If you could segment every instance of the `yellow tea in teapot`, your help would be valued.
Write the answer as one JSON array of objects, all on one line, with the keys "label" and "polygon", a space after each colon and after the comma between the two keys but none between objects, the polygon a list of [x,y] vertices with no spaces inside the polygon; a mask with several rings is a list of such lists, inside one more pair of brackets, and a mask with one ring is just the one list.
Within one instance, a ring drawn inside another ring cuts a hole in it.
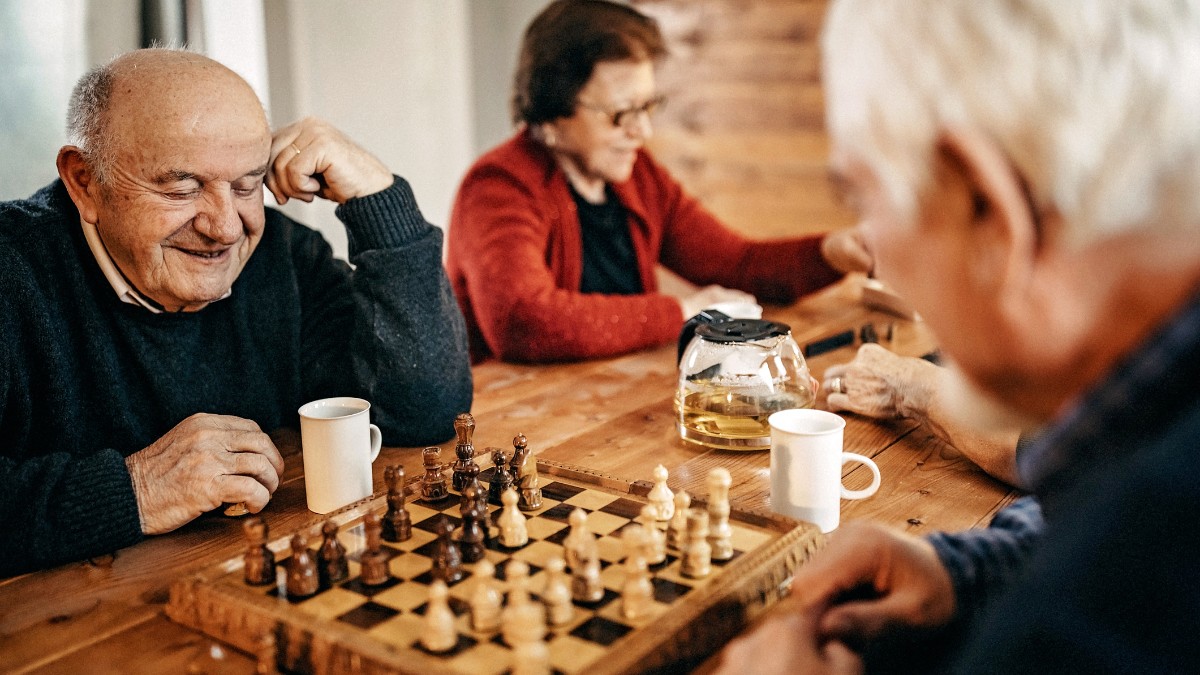
[{"label": "yellow tea in teapot", "polygon": [[811,407],[815,395],[806,383],[802,385],[791,381],[777,382],[771,387],[747,384],[719,383],[711,382],[704,383],[688,383],[693,387],[684,387],[677,394],[675,404],[679,422],[680,436],[685,440],[715,448],[733,450],[762,450],[770,447],[770,429],[767,419],[771,414],[780,410]]}]

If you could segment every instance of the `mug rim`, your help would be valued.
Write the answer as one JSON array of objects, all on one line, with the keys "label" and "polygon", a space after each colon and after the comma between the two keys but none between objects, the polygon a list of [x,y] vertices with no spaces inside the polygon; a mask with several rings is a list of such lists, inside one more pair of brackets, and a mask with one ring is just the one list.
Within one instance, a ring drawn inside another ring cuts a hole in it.
[{"label": "mug rim", "polygon": [[[349,418],[364,413],[369,412],[371,405],[369,401],[357,397],[342,396],[338,397],[329,397],[311,401],[301,406],[297,411],[300,417],[315,420],[333,420]],[[332,406],[347,407],[359,407],[354,412],[332,417],[316,417],[310,414],[313,410]]]},{"label": "mug rim", "polygon": [[[818,436],[843,430],[846,425],[845,419],[835,413],[823,410],[806,408],[793,408],[772,413],[768,418],[768,424],[773,431],[777,430],[782,433],[803,436]],[[826,423],[819,429],[798,429],[787,423],[796,418],[801,418],[811,420],[815,419]]]}]

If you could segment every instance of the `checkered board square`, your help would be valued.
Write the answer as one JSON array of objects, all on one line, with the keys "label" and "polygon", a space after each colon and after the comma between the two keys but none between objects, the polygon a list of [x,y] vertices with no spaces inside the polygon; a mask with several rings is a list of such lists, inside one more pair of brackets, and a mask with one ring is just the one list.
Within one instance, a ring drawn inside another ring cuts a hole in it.
[{"label": "checkered board square", "polygon": [[[413,525],[411,538],[402,542],[383,542],[391,578],[384,585],[366,586],[359,579],[359,559],[366,545],[361,516],[369,510],[382,514],[387,506],[382,495],[350,511],[338,514],[339,538],[349,554],[350,578],[307,598],[289,598],[283,588],[244,585],[238,558],[228,561],[215,573],[187,588],[190,603],[207,588],[222,607],[234,606],[252,616],[258,607],[270,612],[243,623],[267,625],[282,645],[279,660],[282,666],[310,672],[337,672],[347,649],[357,663],[378,661],[386,668],[416,672],[453,672],[487,675],[507,672],[512,667],[512,652],[498,634],[483,634],[471,630],[469,599],[480,580],[472,563],[464,563],[464,578],[449,585],[449,604],[457,619],[459,641],[447,654],[429,654],[418,641],[429,594],[436,525],[443,518],[460,524],[458,494],[436,502],[413,500],[407,506]],[[667,618],[685,610],[697,616],[725,596],[721,591],[738,579],[726,578],[726,570],[742,567],[755,572],[763,565],[742,566],[757,553],[796,534],[795,523],[743,522],[731,516],[734,556],[730,561],[714,561],[713,572],[701,580],[682,576],[678,556],[672,551],[661,565],[651,566],[654,607],[645,617],[628,621],[621,614],[620,591],[624,581],[622,532],[640,512],[647,500],[634,494],[605,489],[570,478],[542,474],[542,507],[526,514],[529,543],[513,550],[498,544],[495,523],[501,508],[489,504],[489,535],[485,555],[495,566],[498,579],[506,579],[506,565],[515,558],[529,564],[529,587],[536,601],[545,583],[545,564],[551,557],[563,557],[563,540],[569,532],[568,517],[577,508],[587,513],[588,528],[597,536],[604,596],[596,603],[575,603],[572,621],[548,631],[546,640],[553,670],[563,673],[602,671],[616,650],[657,642],[656,632]],[[177,602],[174,588],[168,614],[184,623],[214,634]],[[286,565],[289,537],[271,543],[279,564]],[[325,651],[313,648],[312,641],[329,639],[329,664],[311,662]],[[757,593],[765,597],[785,576],[778,570]],[[307,530],[312,548],[319,544],[319,522]],[[714,645],[684,645],[681,655],[700,649],[710,652]]]}]

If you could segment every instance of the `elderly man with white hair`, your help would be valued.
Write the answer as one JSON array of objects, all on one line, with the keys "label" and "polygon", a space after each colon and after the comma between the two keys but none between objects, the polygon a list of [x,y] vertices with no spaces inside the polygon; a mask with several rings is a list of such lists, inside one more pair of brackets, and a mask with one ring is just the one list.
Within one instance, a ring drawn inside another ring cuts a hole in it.
[{"label": "elderly man with white hair", "polygon": [[1018,454],[1017,469],[1034,494],[998,513],[988,528],[919,539],[878,526],[849,523],[794,578],[792,595],[772,618],[730,647],[723,662],[729,671],[753,662],[756,672],[854,672],[864,669],[933,669],[957,672],[1175,672],[1196,669],[1200,655],[1200,532],[1193,520],[1200,507],[1200,202],[1200,7],[1197,2],[1053,0],[848,0],[833,2],[822,42],[834,171],[856,201],[880,275],[915,304],[931,325],[955,367],[959,407],[978,421],[1047,425],[1037,440]]}]

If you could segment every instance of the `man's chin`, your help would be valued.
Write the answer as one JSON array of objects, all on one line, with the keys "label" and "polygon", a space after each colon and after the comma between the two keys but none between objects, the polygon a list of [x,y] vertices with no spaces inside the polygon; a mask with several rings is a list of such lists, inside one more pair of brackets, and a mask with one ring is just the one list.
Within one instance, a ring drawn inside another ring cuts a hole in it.
[{"label": "man's chin", "polygon": [[1043,421],[1021,412],[978,388],[958,367],[951,363],[947,367],[946,390],[944,399],[948,402],[948,413],[965,426],[983,431],[997,432],[1017,429],[1026,430],[1040,425]]}]

